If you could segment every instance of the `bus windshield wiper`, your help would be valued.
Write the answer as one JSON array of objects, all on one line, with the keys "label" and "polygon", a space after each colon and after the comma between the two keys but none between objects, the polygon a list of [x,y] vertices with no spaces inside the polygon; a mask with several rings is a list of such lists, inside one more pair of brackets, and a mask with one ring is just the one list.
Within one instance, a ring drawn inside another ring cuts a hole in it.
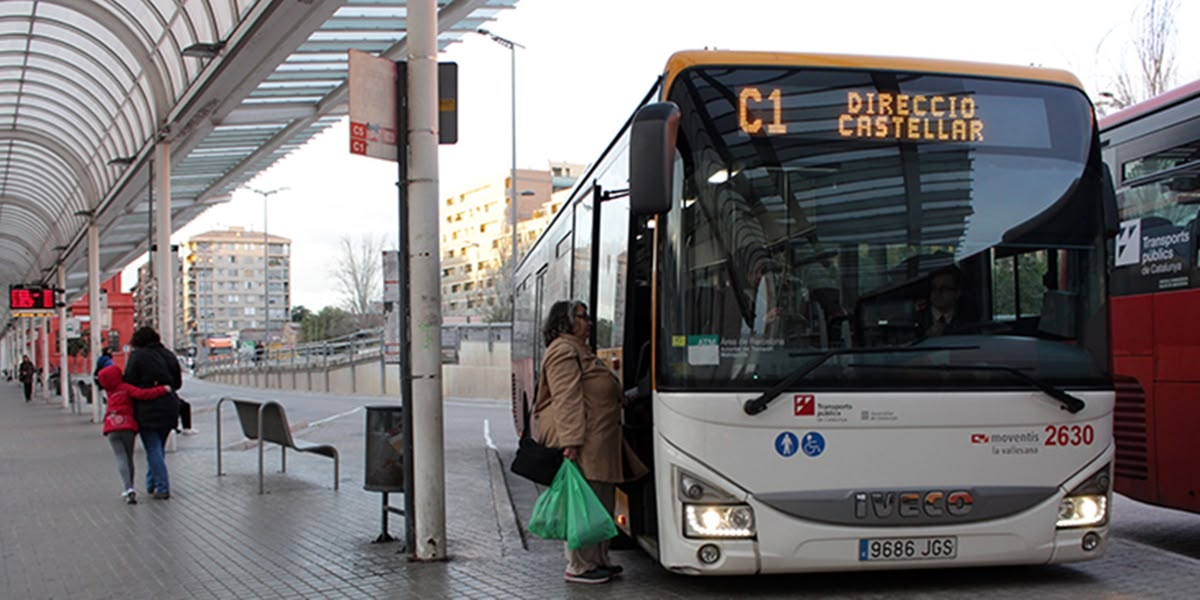
[{"label": "bus windshield wiper", "polygon": [[771,402],[785,390],[810,374],[831,358],[842,355],[902,353],[911,353],[953,350],[976,350],[979,346],[893,346],[869,348],[845,348],[830,350],[823,353],[795,353],[788,356],[815,355],[816,359],[800,368],[756,398],[746,401],[743,408],[747,415],[755,415],[764,411]]},{"label": "bus windshield wiper", "polygon": [[963,365],[888,365],[853,363],[847,366],[854,367],[885,369],[919,370],[954,371],[992,371],[1008,373],[1025,382],[1057,400],[1065,410],[1073,414],[1077,413],[1084,409],[1086,405],[1082,399],[1067,392],[1049,383],[1011,366],[985,364]]}]

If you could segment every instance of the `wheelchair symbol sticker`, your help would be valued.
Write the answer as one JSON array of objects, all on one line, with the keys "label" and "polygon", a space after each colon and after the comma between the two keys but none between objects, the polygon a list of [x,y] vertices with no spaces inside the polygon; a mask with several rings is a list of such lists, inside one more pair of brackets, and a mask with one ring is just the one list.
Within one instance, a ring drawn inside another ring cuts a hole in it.
[{"label": "wheelchair symbol sticker", "polygon": [[795,434],[791,432],[785,431],[777,436],[774,443],[775,449],[779,455],[786,458],[794,455],[800,447],[799,440]]},{"label": "wheelchair symbol sticker", "polygon": [[826,446],[825,438],[819,432],[807,432],[804,436],[801,442],[800,446],[806,456],[812,457],[816,457],[823,453]]}]

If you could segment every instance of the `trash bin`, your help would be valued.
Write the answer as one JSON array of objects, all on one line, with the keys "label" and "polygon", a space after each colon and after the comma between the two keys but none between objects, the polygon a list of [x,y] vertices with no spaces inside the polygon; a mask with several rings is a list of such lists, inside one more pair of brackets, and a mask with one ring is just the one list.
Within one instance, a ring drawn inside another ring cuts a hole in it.
[{"label": "trash bin", "polygon": [[404,419],[402,406],[396,405],[366,406],[366,428],[364,489],[368,491],[391,493],[403,493],[405,477],[404,464]]}]

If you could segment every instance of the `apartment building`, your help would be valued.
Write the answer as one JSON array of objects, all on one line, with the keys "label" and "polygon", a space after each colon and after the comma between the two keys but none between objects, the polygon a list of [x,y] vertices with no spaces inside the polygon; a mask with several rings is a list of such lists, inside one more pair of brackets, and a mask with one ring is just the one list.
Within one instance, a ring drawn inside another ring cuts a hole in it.
[{"label": "apartment building", "polygon": [[[154,263],[147,261],[139,266],[136,274],[137,279],[131,291],[134,307],[134,323],[139,326],[144,325],[152,326],[161,332],[164,331],[164,325],[160,323],[157,313],[158,303],[158,291],[157,280],[153,274]],[[182,262],[178,254],[179,247],[173,244],[168,255],[172,262],[172,274],[174,285],[174,301],[175,323],[174,340],[181,344],[187,340],[184,326],[186,322],[183,299],[184,295]]]},{"label": "apartment building", "polygon": [[183,279],[185,288],[184,299],[185,327],[194,344],[209,336],[236,336],[243,340],[280,341],[290,314],[290,239],[240,227],[232,227],[223,231],[210,231],[187,239]]},{"label": "apartment building", "polygon": [[[440,208],[440,243],[442,274],[442,315],[447,322],[480,322],[506,319],[511,288],[508,275],[512,256],[511,201],[512,190],[511,173],[506,174],[444,199]],[[519,252],[530,246],[566,200],[571,188],[582,174],[585,166],[571,163],[551,163],[548,170],[518,169],[516,179]]]}]

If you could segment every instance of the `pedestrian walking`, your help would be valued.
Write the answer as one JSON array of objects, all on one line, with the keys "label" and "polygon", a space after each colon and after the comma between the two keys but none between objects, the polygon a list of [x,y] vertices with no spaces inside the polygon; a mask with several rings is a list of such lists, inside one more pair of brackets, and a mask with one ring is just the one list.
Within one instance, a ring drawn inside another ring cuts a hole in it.
[{"label": "pedestrian walking", "polygon": [[148,388],[140,388],[123,382],[121,368],[115,364],[102,368],[96,376],[100,386],[106,391],[108,401],[103,426],[103,434],[107,437],[117,461],[118,471],[122,479],[123,491],[122,496],[128,504],[137,504],[136,493],[133,484],[135,470],[133,462],[134,440],[138,432],[138,424],[134,415],[134,402],[145,402],[152,401],[171,392],[169,384]]},{"label": "pedestrian walking", "polygon": [[165,394],[152,401],[135,403],[134,407],[141,440],[147,456],[147,491],[153,498],[166,500],[170,498],[169,476],[165,461],[165,446],[167,439],[176,426],[180,411],[177,394],[173,393],[183,385],[180,364],[174,353],[162,345],[160,336],[152,327],[144,326],[133,332],[130,341],[131,350],[124,374],[124,381],[134,386],[145,388],[166,385],[171,388],[172,393]]},{"label": "pedestrian walking", "polygon": [[33,385],[33,380],[36,369],[27,354],[23,356],[22,361],[19,366],[19,379],[23,386],[24,398],[27,403],[31,401]]}]

